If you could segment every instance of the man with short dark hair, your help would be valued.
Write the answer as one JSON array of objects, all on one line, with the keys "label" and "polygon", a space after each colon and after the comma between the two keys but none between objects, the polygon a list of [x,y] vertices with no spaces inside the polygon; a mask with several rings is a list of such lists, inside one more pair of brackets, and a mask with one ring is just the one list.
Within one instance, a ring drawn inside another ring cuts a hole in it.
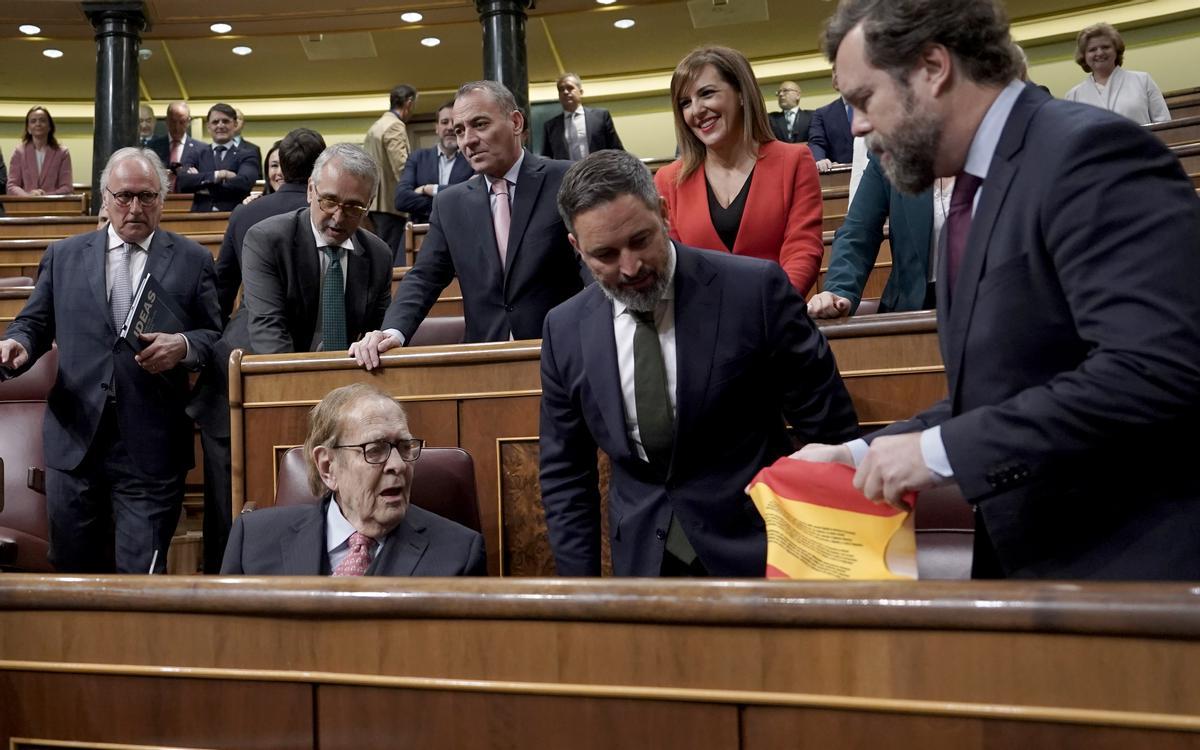
[{"label": "man with short dark hair", "polygon": [[453,118],[459,147],[478,174],[467,181],[443,190],[434,203],[428,232],[412,270],[403,277],[381,330],[369,333],[351,347],[350,354],[368,370],[378,366],[380,353],[408,342],[444,288],[457,276],[462,290],[467,342],[537,339],[546,313],[584,286],[580,266],[555,207],[555,197],[568,163],[539,157],[522,149],[524,118],[511,93],[500,83],[485,80],[463,84],[456,95]]},{"label": "man with short dark hair", "polygon": [[582,106],[583,88],[579,77],[573,73],[564,73],[555,82],[563,112],[545,121],[541,154],[550,158],[577,161],[590,153],[604,149],[623,149],[622,143],[616,132],[610,113],[606,109]]},{"label": "man with short dark hair", "polygon": [[791,143],[807,143],[812,111],[799,109],[802,90],[796,82],[788,80],[780,83],[776,93],[780,111],[768,114],[772,129],[777,139]]},{"label": "man with short dark hair", "polygon": [[460,154],[453,126],[453,99],[443,105],[437,112],[436,131],[439,141],[436,146],[415,151],[410,156],[395,191],[395,205],[398,211],[406,212],[413,223],[427,223],[435,196],[442,188],[465,181],[474,174],[465,156]]},{"label": "man with short dark hair", "polygon": [[613,573],[624,576],[763,576],[767,567],[764,523],[744,490],[757,471],[792,450],[784,418],[802,442],[858,435],[857,418],[826,341],[805,313],[805,304],[777,263],[675,244],[668,239],[667,210],[646,167],[632,154],[603,150],[574,165],[565,178],[557,200],[573,244],[597,282],[548,314],[542,337],[541,365],[540,480],[551,544],[559,575],[600,575],[601,525],[596,448],[609,455],[611,470],[608,495]]},{"label": "man with short dark hair", "polygon": [[218,103],[211,107],[207,115],[207,125],[212,142],[211,147],[204,146],[185,155],[177,172],[175,188],[178,192],[195,193],[191,212],[231,211],[243,201],[261,176],[260,155],[256,148],[240,146],[233,142],[236,113],[228,104]]},{"label": "man with short dark hair", "polygon": [[331,391],[310,413],[310,431],[304,445],[312,494],[325,496],[320,504],[262,509],[240,516],[234,524],[220,573],[225,574],[273,575],[394,576],[486,575],[483,539],[479,533],[410,504],[415,462],[420,455],[424,441],[412,437],[403,408],[386,394],[370,384],[352,384]]},{"label": "man with short dark hair", "polygon": [[[853,159],[853,136],[851,132],[851,120],[853,113],[851,106],[840,94],[837,99],[815,110],[811,117],[807,141],[819,172],[829,172],[833,164],[850,164]],[[835,62],[831,75],[833,89],[840,92],[838,73]]]},{"label": "man with short dark hair", "polygon": [[377,165],[379,176],[369,207],[375,233],[391,247],[397,265],[402,265],[405,218],[395,206],[396,187],[409,157],[410,147],[406,124],[415,106],[418,94],[416,89],[406,84],[400,84],[391,91],[389,99],[389,110],[383,113],[367,132],[363,147]]},{"label": "man with short dark hair", "polygon": [[[58,369],[55,384],[48,397],[43,435],[51,562],[59,572],[162,573],[181,510],[185,475],[193,463],[193,427],[185,412],[189,392],[188,371],[207,364],[220,327],[211,253],[199,244],[159,227],[166,190],[166,174],[154,152],[130,147],[118,150],[110,158],[100,178],[100,194],[110,223],[103,229],[50,244],[41,260],[36,288],[0,342],[0,369],[24,372],[57,343]],[[150,275],[183,313],[183,333],[155,332],[138,336],[143,347],[139,353],[118,337],[142,278]]]},{"label": "man with short dark hair", "polygon": [[843,0],[825,32],[825,49],[837,65],[842,91],[855,109],[854,130],[878,156],[892,183],[907,193],[922,191],[940,176],[956,176],[936,290],[940,337],[950,395],[924,412],[847,446],[808,446],[798,456],[857,464],[855,483],[868,497],[899,506],[905,493],[953,481],[976,510],[974,577],[990,578],[1200,579],[1200,480],[1192,469],[1194,429],[1200,409],[1200,203],[1177,158],[1145,128],[1098,108],[1053,99],[1019,80],[1005,13],[996,0]]}]

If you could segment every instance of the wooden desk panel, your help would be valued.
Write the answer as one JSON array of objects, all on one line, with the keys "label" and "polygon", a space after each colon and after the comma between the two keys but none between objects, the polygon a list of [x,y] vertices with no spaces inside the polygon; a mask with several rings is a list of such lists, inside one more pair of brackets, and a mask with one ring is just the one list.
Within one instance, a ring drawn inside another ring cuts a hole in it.
[{"label": "wooden desk panel", "polygon": [[[0,216],[0,239],[45,238],[58,239],[96,230],[96,218],[91,216]],[[164,214],[160,223],[161,227],[182,235],[224,235],[230,213],[224,212],[201,213]]]},{"label": "wooden desk panel", "polygon": [[[463,316],[462,294],[459,280],[455,277],[451,282],[442,292],[430,310],[429,317]],[[392,293],[394,298],[400,282],[412,267],[394,267],[393,272]]]},{"label": "wooden desk panel", "polygon": [[9,287],[0,289],[0,335],[4,334],[8,324],[12,322],[24,306],[33,290],[33,287]]},{"label": "wooden desk panel", "polygon": [[72,195],[32,196],[0,195],[0,203],[4,208],[6,215],[13,216],[31,215],[40,216],[83,216],[87,211],[87,197],[81,194]]}]

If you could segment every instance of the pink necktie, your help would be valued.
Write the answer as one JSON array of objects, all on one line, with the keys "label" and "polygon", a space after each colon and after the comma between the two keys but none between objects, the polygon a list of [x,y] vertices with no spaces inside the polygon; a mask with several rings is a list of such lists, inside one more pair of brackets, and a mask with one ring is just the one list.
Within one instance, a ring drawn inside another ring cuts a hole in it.
[{"label": "pink necktie", "polygon": [[363,576],[371,563],[371,550],[374,543],[373,539],[358,532],[353,532],[349,540],[350,552],[338,565],[333,571],[332,576]]},{"label": "pink necktie", "polygon": [[507,180],[502,178],[491,182],[491,191],[496,197],[496,203],[493,218],[494,229],[502,267],[506,265],[508,239],[511,223],[511,213],[510,198]]}]

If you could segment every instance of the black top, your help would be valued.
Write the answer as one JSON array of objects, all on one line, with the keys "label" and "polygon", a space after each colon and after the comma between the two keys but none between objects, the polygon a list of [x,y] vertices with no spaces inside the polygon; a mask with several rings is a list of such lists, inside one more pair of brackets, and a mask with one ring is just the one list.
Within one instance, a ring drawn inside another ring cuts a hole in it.
[{"label": "black top", "polygon": [[708,203],[711,220],[716,231],[728,251],[732,252],[743,215],[746,201],[753,177],[753,168],[739,192],[728,207],[721,207],[713,191],[711,184],[706,180]]}]

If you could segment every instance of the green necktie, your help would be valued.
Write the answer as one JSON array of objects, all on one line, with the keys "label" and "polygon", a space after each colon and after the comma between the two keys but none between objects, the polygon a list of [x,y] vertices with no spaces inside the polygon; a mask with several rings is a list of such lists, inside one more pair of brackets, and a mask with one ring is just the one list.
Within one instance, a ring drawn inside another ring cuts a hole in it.
[{"label": "green necktie", "polygon": [[326,247],[322,251],[329,257],[329,265],[324,275],[321,289],[322,351],[332,351],[348,349],[344,301],[344,277],[340,260],[342,248]]},{"label": "green necktie", "polygon": [[[634,339],[635,402],[639,434],[649,462],[665,476],[669,470],[674,440],[674,420],[669,396],[666,370],[653,311],[630,311],[636,323]],[[666,541],[666,550],[686,565],[691,565],[698,557],[673,513]]]}]

